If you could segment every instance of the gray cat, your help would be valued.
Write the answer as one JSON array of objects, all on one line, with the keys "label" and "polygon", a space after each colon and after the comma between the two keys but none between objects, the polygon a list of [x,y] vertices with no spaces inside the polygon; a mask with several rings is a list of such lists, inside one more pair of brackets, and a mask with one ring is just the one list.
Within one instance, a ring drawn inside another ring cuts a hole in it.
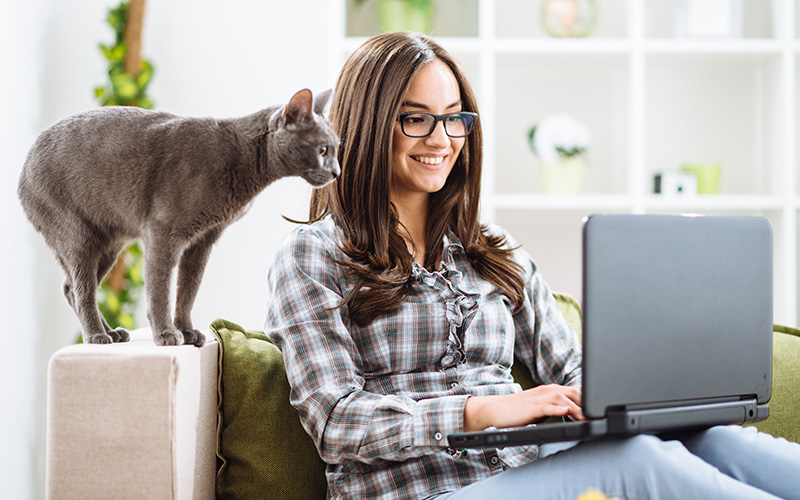
[{"label": "gray cat", "polygon": [[[205,344],[204,335],[192,327],[191,311],[211,249],[225,228],[245,213],[253,199],[268,185],[281,177],[300,176],[315,187],[325,185],[341,173],[337,158],[338,138],[322,115],[330,90],[314,98],[307,88],[295,94],[286,106],[274,106],[238,119],[184,118],[167,113],[124,107],[106,107],[69,116],[41,133],[28,154],[20,179],[18,194],[28,218],[50,246],[65,272],[64,295],[80,321],[85,343],[127,342],[128,331],[110,328],[97,307],[95,295],[99,284],[128,242],[141,238],[144,252],[148,318],[156,345]],[[175,318],[170,317],[170,290],[174,267],[178,266]]]}]

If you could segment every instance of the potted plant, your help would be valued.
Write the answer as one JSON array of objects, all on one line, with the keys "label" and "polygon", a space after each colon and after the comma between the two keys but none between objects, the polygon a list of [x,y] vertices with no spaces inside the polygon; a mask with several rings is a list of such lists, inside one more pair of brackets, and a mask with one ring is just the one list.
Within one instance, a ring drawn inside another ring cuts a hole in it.
[{"label": "potted plant", "polygon": [[[432,30],[433,8],[433,0],[378,0],[377,7],[378,17],[381,31],[385,32],[396,31],[415,31],[430,34]],[[354,0],[356,6],[361,6],[369,0]]]},{"label": "potted plant", "polygon": [[554,194],[574,194],[582,192],[585,182],[585,176],[588,150],[591,144],[592,134],[588,127],[581,121],[566,113],[558,113],[547,116],[529,130],[528,142],[531,149],[540,161],[540,171],[543,191]]}]

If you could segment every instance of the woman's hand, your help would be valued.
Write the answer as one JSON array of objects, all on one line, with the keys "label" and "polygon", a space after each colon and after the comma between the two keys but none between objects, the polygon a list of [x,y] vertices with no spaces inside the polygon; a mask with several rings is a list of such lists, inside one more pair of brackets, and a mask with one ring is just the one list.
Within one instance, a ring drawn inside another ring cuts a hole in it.
[{"label": "woman's hand", "polygon": [[581,392],[580,388],[557,385],[544,385],[529,389],[519,393],[493,396],[478,396],[468,398],[464,411],[464,427],[467,432],[482,430],[490,427],[501,428],[521,426],[530,424],[542,418],[558,416],[567,416],[575,420],[585,420],[580,406],[581,398]]}]

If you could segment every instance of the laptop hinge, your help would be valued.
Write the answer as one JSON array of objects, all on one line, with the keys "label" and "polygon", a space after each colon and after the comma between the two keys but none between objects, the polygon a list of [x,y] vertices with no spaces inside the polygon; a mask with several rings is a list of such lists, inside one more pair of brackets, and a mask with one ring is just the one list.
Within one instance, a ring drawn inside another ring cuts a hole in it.
[{"label": "laptop hinge", "polygon": [[755,398],[750,399],[686,405],[664,408],[616,408],[608,410],[608,428],[609,434],[627,434],[655,432],[665,432],[727,424],[741,424],[760,421],[766,418],[768,414],[768,405],[758,405]]}]

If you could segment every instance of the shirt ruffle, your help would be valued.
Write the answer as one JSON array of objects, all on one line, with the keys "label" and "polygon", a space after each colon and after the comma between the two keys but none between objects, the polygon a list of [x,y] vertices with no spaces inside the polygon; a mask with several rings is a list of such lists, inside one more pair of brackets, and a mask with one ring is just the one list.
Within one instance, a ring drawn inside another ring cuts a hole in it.
[{"label": "shirt ruffle", "polygon": [[439,363],[439,370],[445,370],[454,367],[464,362],[466,358],[463,339],[464,333],[475,316],[480,306],[481,296],[476,291],[466,290],[461,287],[463,280],[463,274],[455,268],[454,254],[459,252],[463,253],[464,249],[460,244],[445,242],[445,248],[443,253],[442,266],[439,271],[431,272],[415,263],[412,270],[412,279],[433,289],[441,296],[446,306],[446,317],[449,325],[448,334],[448,340],[445,352]]}]

